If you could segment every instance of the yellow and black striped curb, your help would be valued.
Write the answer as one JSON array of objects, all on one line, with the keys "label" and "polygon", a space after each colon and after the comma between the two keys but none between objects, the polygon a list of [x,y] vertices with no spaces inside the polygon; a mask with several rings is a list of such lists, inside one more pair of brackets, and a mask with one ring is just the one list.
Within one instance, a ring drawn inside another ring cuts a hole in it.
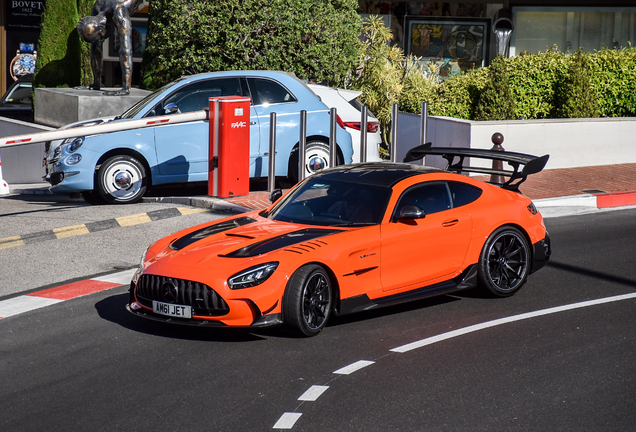
[{"label": "yellow and black striped curb", "polygon": [[0,249],[4,249],[51,240],[59,239],[87,234],[116,228],[137,225],[170,218],[208,211],[207,209],[193,208],[177,208],[175,207],[111,219],[70,226],[32,233],[23,235],[4,238],[0,238]]}]

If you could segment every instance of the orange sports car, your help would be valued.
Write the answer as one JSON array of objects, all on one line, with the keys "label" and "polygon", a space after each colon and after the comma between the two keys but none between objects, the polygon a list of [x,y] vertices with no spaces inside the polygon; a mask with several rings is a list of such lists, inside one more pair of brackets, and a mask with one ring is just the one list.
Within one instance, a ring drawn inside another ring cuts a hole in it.
[{"label": "orange sports car", "polygon": [[[529,175],[543,170],[548,158],[508,152],[447,148],[432,148],[427,144],[410,150],[407,160],[411,161],[428,154],[442,155],[450,162],[447,170],[406,163],[371,163],[340,166],[317,173],[296,185],[284,196],[272,194],[275,202],[267,209],[238,215],[187,229],[161,239],[149,247],[131,283],[128,311],[145,318],[180,324],[219,326],[261,327],[283,324],[303,336],[314,336],[323,329],[331,314],[341,315],[480,286],[492,296],[510,296],[520,289],[529,275],[545,265],[551,253],[549,237],[541,215],[530,200],[519,192],[518,185]],[[508,162],[512,170],[464,167],[464,158],[484,158]],[[486,183],[451,171],[490,173],[509,177],[503,185]]]}]

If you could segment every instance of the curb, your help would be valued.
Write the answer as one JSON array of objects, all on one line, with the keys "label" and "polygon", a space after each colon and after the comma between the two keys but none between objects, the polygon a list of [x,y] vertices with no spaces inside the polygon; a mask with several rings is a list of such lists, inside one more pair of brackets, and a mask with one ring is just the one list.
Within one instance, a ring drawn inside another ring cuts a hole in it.
[{"label": "curb", "polygon": [[625,191],[627,192],[604,193],[595,195],[597,199],[597,208],[609,208],[636,205],[636,191]]},{"label": "curb", "polygon": [[196,213],[206,212],[206,209],[196,208],[195,209],[178,207],[158,210],[94,222],[58,228],[22,235],[15,236],[4,238],[0,238],[0,250],[28,244],[32,244],[44,241],[72,237],[122,227],[126,227],[180,216],[184,216]]},{"label": "curb", "polygon": [[587,194],[550,198],[535,200],[535,204],[539,205],[544,208],[557,207],[591,207],[599,209],[636,205],[636,191],[625,191],[621,192],[616,192],[592,194]]},{"label": "curb", "polygon": [[118,287],[129,284],[132,277],[137,270],[137,268],[127,270],[93,278],[65,284],[27,294],[14,297],[4,300],[0,300],[0,320],[6,318],[37,309],[94,293]]},{"label": "curb", "polygon": [[219,198],[200,196],[196,196],[192,197],[146,197],[142,198],[142,202],[154,202],[178,204],[220,212],[243,213],[254,210],[227,201]]},{"label": "curb", "polygon": [[571,215],[590,212],[607,209],[614,209],[636,205],[636,191],[627,191],[623,192],[619,192],[592,194],[586,194],[533,200],[534,204],[544,217],[555,217]]}]

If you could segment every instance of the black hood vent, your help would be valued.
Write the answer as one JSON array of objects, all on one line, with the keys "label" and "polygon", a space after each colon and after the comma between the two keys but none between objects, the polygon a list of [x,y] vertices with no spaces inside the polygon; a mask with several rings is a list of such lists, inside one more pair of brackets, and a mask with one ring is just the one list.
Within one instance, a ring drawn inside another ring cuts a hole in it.
[{"label": "black hood vent", "polygon": [[342,230],[332,229],[308,228],[278,236],[247,246],[225,255],[221,255],[222,257],[237,258],[241,258],[257,256],[263,254],[279,249],[288,247],[296,244],[308,242],[317,238],[340,232]]},{"label": "black hood vent", "polygon": [[209,226],[193,232],[174,241],[170,246],[171,249],[176,250],[180,250],[192,244],[197,241],[222,232],[252,223],[256,222],[256,220],[248,217],[243,217],[234,219]]}]

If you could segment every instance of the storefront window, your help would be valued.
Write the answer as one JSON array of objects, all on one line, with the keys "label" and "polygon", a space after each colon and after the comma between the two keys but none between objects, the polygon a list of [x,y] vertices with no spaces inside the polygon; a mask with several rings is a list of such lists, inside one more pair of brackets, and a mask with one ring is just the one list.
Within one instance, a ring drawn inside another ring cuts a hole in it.
[{"label": "storefront window", "polygon": [[511,47],[511,55],[517,55],[525,51],[533,53],[543,51],[556,45],[559,50],[570,54],[580,48],[587,52],[591,52],[604,48],[620,48],[627,47],[634,43],[636,12],[636,8],[523,8],[519,7],[513,10],[515,18],[515,27]]}]

